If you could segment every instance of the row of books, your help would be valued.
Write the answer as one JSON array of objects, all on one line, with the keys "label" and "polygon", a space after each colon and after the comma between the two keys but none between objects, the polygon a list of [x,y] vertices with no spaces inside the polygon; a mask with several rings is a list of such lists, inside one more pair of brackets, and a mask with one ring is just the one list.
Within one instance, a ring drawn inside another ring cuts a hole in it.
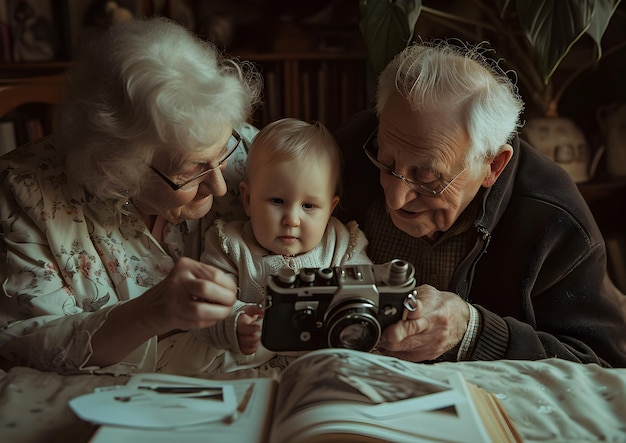
[{"label": "row of books", "polygon": [[39,116],[20,112],[16,112],[8,115],[4,118],[0,120],[0,156],[27,142],[37,140],[49,132],[48,124]]},{"label": "row of books", "polygon": [[[312,60],[292,58],[256,62],[264,78],[264,95],[262,103],[253,117],[252,123],[260,129],[272,121],[285,117],[294,117],[309,121],[321,121],[331,130],[335,130],[350,117],[367,107],[367,89],[365,71],[365,60],[360,59],[346,60],[321,58]],[[24,143],[34,140],[47,133],[50,128],[51,116],[46,113],[50,110],[42,105],[36,109],[19,109],[1,119],[0,146],[0,153],[4,153]]]},{"label": "row of books", "polygon": [[364,59],[343,59],[333,58],[299,59],[295,57],[281,60],[261,62],[259,66],[264,78],[264,92],[263,103],[254,116],[254,124],[261,128],[270,122],[283,117],[294,117],[309,121],[320,121],[333,131],[352,115],[368,106],[368,90],[366,82],[366,64]]}]

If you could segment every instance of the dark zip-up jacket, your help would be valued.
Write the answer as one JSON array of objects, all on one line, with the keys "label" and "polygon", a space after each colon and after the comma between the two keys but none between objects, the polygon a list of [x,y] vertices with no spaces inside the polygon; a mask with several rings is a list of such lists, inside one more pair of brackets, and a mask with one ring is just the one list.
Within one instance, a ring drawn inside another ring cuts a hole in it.
[{"label": "dark zip-up jacket", "polygon": [[[618,291],[607,276],[605,243],[593,216],[576,185],[564,170],[523,141],[515,139],[513,157],[490,191],[483,196],[482,207],[473,225],[478,234],[476,243],[454,272],[450,289],[474,305],[481,314],[481,328],[471,355],[470,360],[524,359],[535,360],[554,357],[585,363],[596,363],[603,366],[626,367],[626,296]],[[334,133],[344,154],[344,191],[338,217],[345,221],[356,219],[369,237],[377,234],[367,228],[366,212],[369,204],[382,195],[377,169],[370,164],[361,148],[364,141],[378,123],[374,113],[368,111],[358,115]]]}]

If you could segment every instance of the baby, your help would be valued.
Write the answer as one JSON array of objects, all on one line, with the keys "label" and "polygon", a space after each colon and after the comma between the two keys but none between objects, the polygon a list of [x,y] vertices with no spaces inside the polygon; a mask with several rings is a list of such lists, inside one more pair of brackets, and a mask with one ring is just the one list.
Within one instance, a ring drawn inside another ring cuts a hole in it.
[{"label": "baby", "polygon": [[[239,184],[244,208],[250,220],[225,222],[219,219],[207,233],[202,260],[231,274],[241,291],[232,316],[213,327],[208,337],[211,344],[226,349],[224,371],[248,367],[259,367],[277,355],[260,346],[260,321],[268,276],[276,274],[280,269],[287,267],[295,271],[305,267],[331,267],[349,264],[372,264],[366,253],[367,239],[354,221],[344,224],[331,215],[340,200],[341,180],[341,154],[332,135],[322,123],[312,124],[292,118],[286,118],[272,123],[263,128],[254,139],[249,151],[246,178]],[[272,367],[287,364],[290,358],[273,361]]]}]

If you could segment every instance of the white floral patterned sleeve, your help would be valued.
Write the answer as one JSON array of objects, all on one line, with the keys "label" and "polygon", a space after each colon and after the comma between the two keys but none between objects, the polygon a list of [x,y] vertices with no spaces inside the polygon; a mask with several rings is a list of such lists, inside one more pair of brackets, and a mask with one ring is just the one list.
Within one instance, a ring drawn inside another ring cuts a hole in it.
[{"label": "white floral patterned sleeve", "polygon": [[[137,214],[131,214],[121,226],[111,216],[111,211],[105,204],[90,197],[81,189],[68,183],[52,138],[23,147],[2,158],[0,165],[0,224],[1,230],[0,261],[0,356],[12,362],[41,369],[59,371],[90,370],[84,366],[91,353],[90,338],[103,322],[111,307],[118,303],[138,296],[165,277],[173,265],[173,259],[149,234]],[[145,369],[148,349],[154,343],[146,343],[144,350],[139,350],[118,368],[110,370],[126,372],[124,366]]]}]

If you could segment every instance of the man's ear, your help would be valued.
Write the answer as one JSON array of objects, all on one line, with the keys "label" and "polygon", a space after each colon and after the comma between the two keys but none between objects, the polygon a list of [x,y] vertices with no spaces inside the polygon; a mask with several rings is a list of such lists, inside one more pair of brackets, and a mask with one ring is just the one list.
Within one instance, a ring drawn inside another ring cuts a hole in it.
[{"label": "man's ear", "polygon": [[493,185],[511,159],[513,154],[513,149],[511,145],[506,144],[501,147],[500,152],[491,160],[490,167],[490,173],[487,175],[482,183],[482,186],[489,187]]},{"label": "man's ear", "polygon": [[244,210],[247,216],[250,217],[250,195],[248,186],[248,182],[242,181],[239,185],[240,195]]}]

